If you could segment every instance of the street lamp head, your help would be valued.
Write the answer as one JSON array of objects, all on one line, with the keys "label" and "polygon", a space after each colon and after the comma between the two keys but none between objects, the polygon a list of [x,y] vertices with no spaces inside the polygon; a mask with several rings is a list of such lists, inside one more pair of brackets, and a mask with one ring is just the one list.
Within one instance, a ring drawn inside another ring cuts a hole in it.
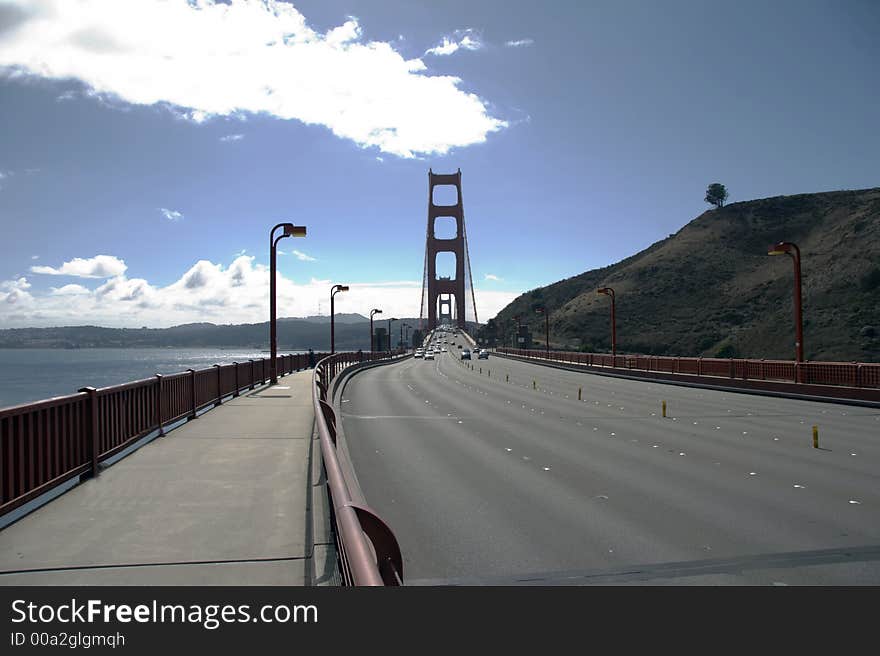
[{"label": "street lamp head", "polygon": [[338,292],[342,292],[350,290],[349,289],[349,287],[345,285],[339,284],[335,284],[331,289],[331,293],[334,294]]},{"label": "street lamp head", "polygon": [[305,226],[296,226],[291,223],[284,223],[283,226],[284,232],[284,236],[301,237],[306,237],[306,230],[307,230]]},{"label": "street lamp head", "polygon": [[604,287],[602,288],[597,289],[597,293],[600,294],[614,296],[614,290],[608,287]]},{"label": "street lamp head", "polygon": [[770,247],[768,251],[768,255],[777,255],[790,254],[793,245],[788,242],[780,242],[775,245]]},{"label": "street lamp head", "polygon": [[388,320],[390,321],[398,321],[398,318],[393,317]]},{"label": "street lamp head", "polygon": [[382,310],[380,309],[373,309],[370,314],[371,318],[373,315],[382,313]]}]

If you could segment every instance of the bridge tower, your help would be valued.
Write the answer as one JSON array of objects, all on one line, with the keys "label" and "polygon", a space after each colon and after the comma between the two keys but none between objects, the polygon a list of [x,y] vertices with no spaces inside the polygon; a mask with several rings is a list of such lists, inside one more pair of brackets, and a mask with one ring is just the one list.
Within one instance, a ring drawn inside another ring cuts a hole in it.
[{"label": "bridge tower", "polygon": [[[428,214],[420,325],[432,331],[438,324],[438,314],[441,322],[454,322],[460,328],[465,328],[468,321],[477,323],[477,318],[465,226],[461,188],[461,169],[453,174],[435,174],[430,168],[428,174],[429,180]],[[437,254],[449,252],[455,256],[455,276],[437,277]],[[434,202],[434,188],[443,185],[454,186],[456,200],[454,204],[441,205]],[[449,217],[455,220],[456,232],[452,238],[437,238],[436,219]]]}]

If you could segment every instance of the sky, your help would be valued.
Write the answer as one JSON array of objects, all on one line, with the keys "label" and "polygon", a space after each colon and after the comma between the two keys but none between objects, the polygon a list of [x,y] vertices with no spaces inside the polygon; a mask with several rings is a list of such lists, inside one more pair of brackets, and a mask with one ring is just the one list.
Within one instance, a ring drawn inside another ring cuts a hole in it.
[{"label": "sky", "polygon": [[478,317],[483,323],[524,291],[616,262],[675,232],[708,208],[703,199],[708,183],[725,183],[730,202],[782,195],[880,186],[880,84],[880,4],[874,0],[665,1],[328,0],[0,0],[0,328],[81,324],[161,327],[191,322],[254,323],[268,319],[269,229],[282,221],[307,226],[306,238],[279,241],[278,316],[328,314],[330,286],[347,283],[351,290],[336,295],[336,311],[411,317],[419,315],[427,221],[428,173],[462,172],[462,193]]}]

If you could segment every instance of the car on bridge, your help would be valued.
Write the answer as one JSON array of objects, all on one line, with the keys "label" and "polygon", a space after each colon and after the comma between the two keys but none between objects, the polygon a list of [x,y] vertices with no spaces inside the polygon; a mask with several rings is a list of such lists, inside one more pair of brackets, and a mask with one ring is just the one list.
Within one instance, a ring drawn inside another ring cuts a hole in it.
[{"label": "car on bridge", "polygon": [[434,352],[430,349],[424,353],[424,360],[434,360]]},{"label": "car on bridge", "polygon": [[488,359],[489,357],[489,351],[486,349],[481,349],[478,354],[478,359]]},{"label": "car on bridge", "polygon": [[471,351],[468,349],[463,349],[460,356],[462,360],[471,360]]},{"label": "car on bridge", "polygon": [[417,348],[414,353],[414,357],[417,358],[421,358],[424,356],[424,352],[422,348]]}]

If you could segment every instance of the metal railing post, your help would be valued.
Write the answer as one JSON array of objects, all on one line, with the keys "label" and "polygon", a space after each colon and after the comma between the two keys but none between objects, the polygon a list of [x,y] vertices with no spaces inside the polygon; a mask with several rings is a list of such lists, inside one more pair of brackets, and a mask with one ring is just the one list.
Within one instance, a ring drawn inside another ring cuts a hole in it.
[{"label": "metal railing post", "polygon": [[233,363],[235,368],[235,389],[233,393],[233,399],[239,396],[240,385],[239,380],[239,364],[237,361]]},{"label": "metal railing post", "polygon": [[78,390],[80,392],[87,392],[89,399],[89,434],[86,449],[89,454],[91,463],[91,476],[96,478],[99,474],[99,467],[98,460],[99,456],[98,435],[98,400],[96,387],[85,387]]},{"label": "metal railing post", "polygon": [[160,437],[165,435],[163,425],[163,407],[162,403],[163,397],[162,388],[163,376],[160,374],[156,374],[155,377],[157,381],[156,386],[157,391],[156,406],[156,418],[155,420],[158,427],[158,433]]},{"label": "metal railing post", "polygon": [[254,391],[255,387],[255,380],[254,361],[253,359],[249,359],[251,365],[250,370],[250,385],[249,389]]},{"label": "metal railing post", "polygon": [[217,397],[214,404],[214,408],[222,404],[222,399],[221,376],[221,366],[218,364],[214,364],[213,367],[216,367],[217,377]]},{"label": "metal railing post", "polygon": [[191,411],[189,416],[188,414],[187,420],[191,420],[196,418],[196,394],[195,373],[196,373],[194,369],[189,369],[187,370],[190,374],[191,396]]}]

